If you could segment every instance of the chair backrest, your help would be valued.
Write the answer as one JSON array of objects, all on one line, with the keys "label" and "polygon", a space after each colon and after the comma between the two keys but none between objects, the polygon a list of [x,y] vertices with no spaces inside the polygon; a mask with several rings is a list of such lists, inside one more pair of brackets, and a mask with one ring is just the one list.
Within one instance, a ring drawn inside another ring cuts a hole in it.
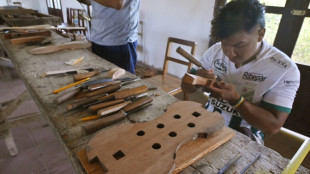
[{"label": "chair backrest", "polygon": [[[82,16],[87,16],[86,13],[86,11],[82,9],[68,8],[67,9],[67,23],[69,24],[76,25],[76,23],[78,27],[86,27],[86,22],[89,22]],[[85,31],[83,31],[84,35],[86,34]],[[78,21],[75,21],[76,20]]]},{"label": "chair backrest", "polygon": [[182,45],[189,47],[190,47],[191,51],[190,52],[193,56],[194,54],[195,56],[196,50],[197,43],[193,41],[190,41],[177,38],[169,37],[167,43],[167,45],[166,50],[164,63],[163,68],[163,72],[162,77],[164,78],[168,72],[168,65],[169,61],[170,61],[184,65],[188,67],[187,69],[187,73],[191,69],[193,65],[192,63],[188,61],[184,61],[170,56],[171,47],[173,43],[180,45],[182,48]]}]

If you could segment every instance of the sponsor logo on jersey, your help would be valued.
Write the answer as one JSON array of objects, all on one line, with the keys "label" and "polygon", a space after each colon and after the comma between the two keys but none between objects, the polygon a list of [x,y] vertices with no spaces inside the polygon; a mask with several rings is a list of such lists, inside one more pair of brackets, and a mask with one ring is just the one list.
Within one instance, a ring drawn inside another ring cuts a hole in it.
[{"label": "sponsor logo on jersey", "polygon": [[286,86],[296,86],[300,84],[300,81],[294,81],[288,80],[284,80],[285,87]]},{"label": "sponsor logo on jersey", "polygon": [[233,114],[231,115],[235,115],[240,117],[240,115],[235,108],[234,108],[229,104],[227,100],[220,99],[210,98],[210,101],[209,99],[210,104],[219,109],[226,112],[231,113]]},{"label": "sponsor logo on jersey", "polygon": [[288,66],[287,62],[273,57],[272,58],[271,56],[270,61],[276,65],[281,68],[287,68]]},{"label": "sponsor logo on jersey", "polygon": [[224,60],[220,59],[216,59],[214,62],[214,64],[215,68],[221,71],[226,72],[227,72],[227,64]]},{"label": "sponsor logo on jersey", "polygon": [[257,82],[261,82],[265,80],[267,77],[266,77],[261,74],[256,73],[252,72],[244,72],[242,79],[243,77],[243,79]]}]

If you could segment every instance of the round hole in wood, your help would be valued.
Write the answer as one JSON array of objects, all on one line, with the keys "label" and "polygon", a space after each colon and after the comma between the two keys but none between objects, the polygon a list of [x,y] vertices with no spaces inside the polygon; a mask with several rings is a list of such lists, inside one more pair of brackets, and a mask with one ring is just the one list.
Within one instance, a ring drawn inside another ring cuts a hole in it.
[{"label": "round hole in wood", "polygon": [[141,136],[145,135],[145,132],[141,130],[136,133],[138,134],[136,135]]},{"label": "round hole in wood", "polygon": [[188,123],[188,127],[192,128],[196,126],[195,125],[194,123]]},{"label": "round hole in wood", "polygon": [[177,133],[175,132],[170,132],[169,135],[171,137],[176,137],[177,135]]},{"label": "round hole in wood", "polygon": [[159,123],[158,125],[157,123],[157,128],[161,128],[160,129],[165,127],[165,125],[161,123]]},{"label": "round hole in wood", "polygon": [[176,119],[180,119],[182,117],[179,115],[174,115],[175,120]]},{"label": "round hole in wood", "polygon": [[152,146],[153,149],[160,149],[161,147],[162,146],[158,143],[154,143]]}]

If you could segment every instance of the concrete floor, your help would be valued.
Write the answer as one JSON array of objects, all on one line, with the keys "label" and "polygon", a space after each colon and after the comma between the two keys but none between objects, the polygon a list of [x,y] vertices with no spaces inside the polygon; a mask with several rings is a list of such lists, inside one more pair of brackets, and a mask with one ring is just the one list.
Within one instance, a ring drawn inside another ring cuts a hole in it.
[{"label": "concrete floor", "polygon": [[[32,173],[45,174],[58,174],[62,173],[71,174],[76,173],[66,156],[62,146],[58,141],[46,121],[41,114],[35,121],[11,128],[14,139],[18,149],[18,154],[15,156],[10,156],[6,147],[4,140],[0,138],[0,174],[19,174],[23,173],[28,174]],[[21,79],[12,79],[14,80],[0,81],[0,103],[2,103],[13,99],[23,92],[26,88]],[[15,111],[9,116],[9,119],[13,119],[25,116],[25,115],[39,113],[39,109],[33,100],[25,102]]]}]

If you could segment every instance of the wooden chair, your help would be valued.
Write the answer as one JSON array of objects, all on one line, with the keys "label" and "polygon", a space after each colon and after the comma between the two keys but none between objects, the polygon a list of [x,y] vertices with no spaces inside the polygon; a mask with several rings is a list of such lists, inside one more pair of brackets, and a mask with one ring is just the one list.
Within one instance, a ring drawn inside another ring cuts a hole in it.
[{"label": "wooden chair", "polygon": [[[87,16],[85,10],[81,9],[67,8],[67,23],[63,23],[57,27],[60,28],[59,34],[60,33],[68,33],[81,34],[85,36],[86,36],[87,27],[87,23],[88,21],[83,17],[86,16]],[[84,27],[82,28],[71,28],[73,27]]]},{"label": "wooden chair", "polygon": [[17,155],[18,151],[17,147],[15,143],[14,138],[11,132],[11,128],[18,125],[30,122],[40,117],[40,113],[30,114],[32,115],[26,115],[16,118],[12,121],[9,120],[8,117],[14,111],[24,102],[31,99],[31,97],[27,90],[26,90],[16,98],[10,101],[4,103],[0,103],[0,137],[2,137],[3,138],[8,150],[10,155],[13,156]]},{"label": "wooden chair", "polygon": [[[158,75],[148,78],[145,79],[145,80],[158,87],[162,89],[172,95],[175,95],[181,92],[182,92],[181,87],[181,79],[177,77],[168,74],[168,62],[172,62],[187,66],[187,73],[191,69],[193,65],[192,63],[188,61],[184,61],[170,56],[170,55],[172,44],[177,44],[181,46],[182,47],[190,47],[190,51],[193,56],[194,54],[195,56],[197,43],[192,41],[185,40],[171,37],[169,37],[167,43],[166,52],[163,66],[163,70],[162,75]],[[175,49],[171,51],[175,52]]]}]

